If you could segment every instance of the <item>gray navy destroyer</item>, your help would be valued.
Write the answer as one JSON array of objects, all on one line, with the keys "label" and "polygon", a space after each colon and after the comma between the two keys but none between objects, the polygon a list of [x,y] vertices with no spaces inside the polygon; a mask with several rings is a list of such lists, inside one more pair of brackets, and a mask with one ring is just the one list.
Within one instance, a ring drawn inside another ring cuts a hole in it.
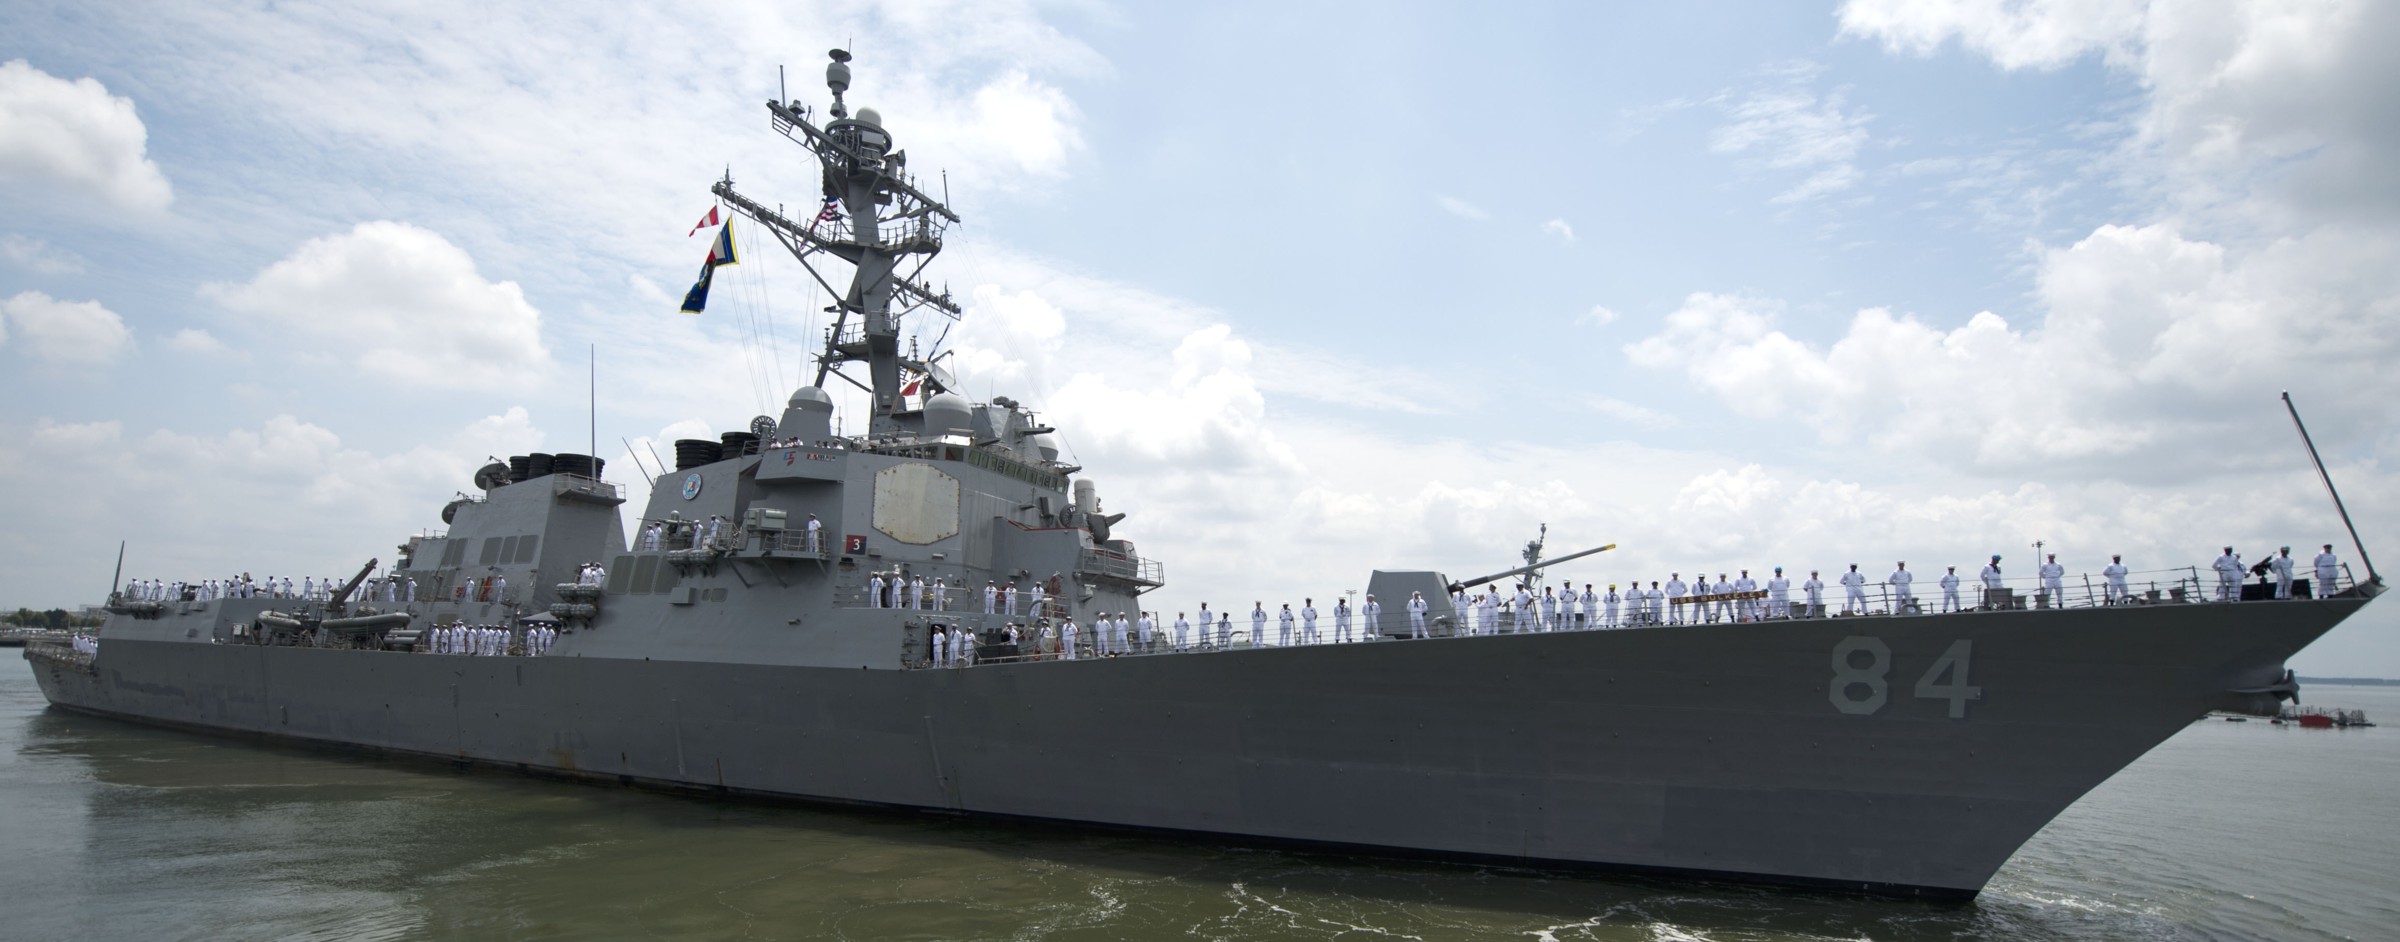
[{"label": "gray navy destroyer", "polygon": [[[833,52],[829,120],[796,101],[768,101],[771,125],[821,163],[829,212],[794,220],[719,181],[714,194],[797,254],[840,300],[814,382],[741,431],[678,443],[676,469],[660,469],[629,546],[623,494],[592,455],[530,455],[488,465],[441,515],[449,529],[407,539],[373,594],[357,579],[298,597],[117,594],[97,645],[32,644],[25,655],[54,706],[128,720],[648,787],[1155,831],[1172,835],[1559,867],[1593,867],[1943,897],[1972,897],[2020,846],[2079,797],[2208,711],[2270,714],[2298,692],[2284,661],[2381,593],[2379,578],[2316,585],[2299,600],[2204,602],[2179,589],[2105,605],[2034,604],[2005,592],[1965,613],[1802,618],[1579,631],[1471,633],[1450,598],[1462,581],[1423,570],[1375,571],[1367,588],[1389,607],[1370,644],[1145,646],[1125,657],[1069,657],[1039,629],[1142,608],[1138,597],[1165,584],[1161,564],[1138,554],[1033,410],[1006,397],[970,402],[941,363],[902,348],[902,317],[958,306],[920,277],[957,216],[915,184],[874,110],[846,111],[847,53]],[[461,626],[497,627],[511,656],[443,656],[431,641]],[[850,381],[872,396],[867,429],[838,435],[828,380]],[[975,662],[933,656],[935,635],[963,629],[979,641]],[[1023,588],[1020,610],[985,613],[985,584]],[[1398,601],[1422,592],[1430,638],[1416,640]],[[853,270],[845,291],[824,274],[835,260]],[[942,600],[889,586],[948,586]]]}]

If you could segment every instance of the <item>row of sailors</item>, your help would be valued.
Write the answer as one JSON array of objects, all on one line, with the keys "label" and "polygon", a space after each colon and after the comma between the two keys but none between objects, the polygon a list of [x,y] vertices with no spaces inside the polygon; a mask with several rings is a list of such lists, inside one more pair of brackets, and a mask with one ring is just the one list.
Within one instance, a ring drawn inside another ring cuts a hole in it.
[{"label": "row of sailors", "polygon": [[[636,547],[642,552],[657,552],[667,548],[669,542],[701,550],[717,546],[727,537],[735,535],[733,521],[720,515],[711,515],[704,520],[684,521],[674,512],[667,519],[646,521],[636,539]],[[814,513],[806,514],[800,528],[805,533],[805,545],[808,552],[814,553],[822,551],[823,524]]]},{"label": "row of sailors", "polygon": [[[192,582],[136,579],[128,583],[122,594],[125,599],[132,601],[200,601],[224,598],[313,599],[320,597],[319,582],[305,577],[297,588],[288,576],[279,580],[271,576],[259,581],[244,573],[238,577],[221,580],[214,579]],[[332,584],[329,578],[324,584],[328,590]]]},{"label": "row of sailors", "polygon": [[[245,574],[238,577],[221,580],[213,579],[196,582],[166,582],[158,579],[134,580],[128,583],[123,594],[126,599],[134,601],[204,601],[253,598],[328,601],[339,584],[332,578],[304,577],[297,585],[288,577],[267,577],[260,581]],[[353,592],[352,598],[388,602],[415,601],[416,580],[394,575],[365,580]]]},{"label": "row of sailors", "polygon": [[[1563,593],[1547,586],[1538,598],[1523,583],[1506,599],[1496,590],[1468,596],[1462,588],[1451,597],[1462,635],[1622,628],[1643,625],[1791,618],[1793,583],[1778,566],[1763,586],[1742,569],[1739,577],[1685,583],[1677,572],[1667,581],[1621,594],[1614,583],[1601,595],[1587,582],[1579,595],[1570,584]],[[1168,639],[1176,652],[1199,646],[1230,647],[1234,628],[1231,614],[1213,613],[1203,601],[1196,623],[1181,612],[1163,636],[1152,614],[1102,613],[1088,632],[1069,617],[1054,629],[1046,623],[1022,631],[1014,622],[1005,627],[1007,644],[1035,641],[1034,650],[1074,661],[1086,650],[1096,657],[1155,650],[1155,642]],[[1257,601],[1249,614],[1251,644],[1268,645],[1270,618],[1275,623],[1274,646],[1322,644],[1313,597],[1296,612],[1287,602],[1272,615]],[[1331,612],[1335,644],[1381,637],[1382,605],[1371,593],[1355,613],[1346,598],[1337,600]],[[935,628],[931,641],[933,663],[942,666],[971,665],[978,645],[972,630]],[[1866,578],[1853,563],[1837,580],[1846,593],[1843,615],[1866,614]],[[1913,575],[1902,560],[1882,582],[1895,596],[1894,613],[1914,609]],[[2262,566],[2277,586],[2276,598],[2291,598],[2294,566],[2287,546]],[[2131,598],[2121,554],[2102,570],[2109,604],[2121,604]],[[2052,553],[2038,569],[2042,596],[2063,601],[2065,571]],[[2230,546],[2213,567],[2220,575],[2220,599],[2230,600],[2244,567]],[[1429,604],[1419,592],[1403,605],[1412,639],[1430,637]],[[1800,587],[1809,613],[1824,614],[1826,584],[1814,569]],[[2318,586],[2331,587],[2339,576],[2339,563],[2328,544],[2313,563]],[[1939,579],[1945,612],[1961,611],[1960,580],[1953,565]],[[1001,604],[1014,616],[1017,588],[986,585],[986,614]],[[2005,589],[2001,555],[1993,555],[1978,577],[1987,590]],[[885,607],[887,591],[903,583],[876,575],[870,585],[878,607]],[[920,578],[909,582],[902,598],[923,592],[925,584]],[[941,611],[942,580],[933,582],[932,607]],[[1032,606],[1040,607],[1044,591],[1038,582],[1029,591]],[[1354,613],[1368,628],[1363,637],[1353,638]]]},{"label": "row of sailors", "polygon": [[82,634],[78,633],[71,636],[70,641],[74,651],[85,656],[96,656],[99,640],[97,636]]},{"label": "row of sailors", "polygon": [[[470,626],[461,624],[434,627],[428,631],[427,648],[431,653],[479,656],[503,656],[509,654],[517,639],[516,633],[506,627],[487,625]],[[557,637],[557,631],[547,626],[536,625],[525,629],[523,635],[523,653],[527,656],[539,656],[548,652]]]}]

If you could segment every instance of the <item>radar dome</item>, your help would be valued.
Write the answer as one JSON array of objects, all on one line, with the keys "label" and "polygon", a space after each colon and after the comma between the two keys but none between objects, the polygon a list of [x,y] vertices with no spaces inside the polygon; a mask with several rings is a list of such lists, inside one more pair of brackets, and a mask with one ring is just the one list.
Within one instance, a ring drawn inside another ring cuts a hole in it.
[{"label": "radar dome", "polygon": [[829,394],[819,387],[807,386],[796,390],[788,400],[788,405],[774,431],[775,437],[810,442],[823,441],[831,436],[831,418],[834,411],[834,404]]},{"label": "radar dome", "polygon": [[1041,433],[1027,438],[1027,442],[1045,461],[1057,461],[1060,449],[1055,438],[1050,433]]},{"label": "radar dome", "polygon": [[814,386],[805,386],[793,393],[787,403],[790,408],[816,412],[831,412],[834,405],[829,394],[822,389]]},{"label": "radar dome", "polygon": [[856,111],[855,120],[864,124],[880,127],[881,123],[880,113],[872,107],[861,107]]},{"label": "radar dome", "polygon": [[966,435],[971,425],[972,406],[965,398],[955,394],[945,392],[934,395],[925,401],[923,408],[924,431],[927,436]]}]

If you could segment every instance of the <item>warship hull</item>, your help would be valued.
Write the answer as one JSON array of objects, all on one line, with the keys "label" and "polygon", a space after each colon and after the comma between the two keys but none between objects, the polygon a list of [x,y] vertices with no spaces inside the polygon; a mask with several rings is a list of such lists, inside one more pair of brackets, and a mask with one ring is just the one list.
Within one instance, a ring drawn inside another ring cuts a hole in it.
[{"label": "warship hull", "polygon": [[612,782],[1516,863],[1671,872],[1877,892],[1970,898],[2028,838],[2083,794],[2210,709],[2271,710],[2285,659],[2369,601],[2358,591],[2332,599],[1824,619],[1455,638],[901,670],[585,656],[485,657],[118,638],[89,660],[29,650],[42,690],[56,706],[121,719],[350,747]]}]

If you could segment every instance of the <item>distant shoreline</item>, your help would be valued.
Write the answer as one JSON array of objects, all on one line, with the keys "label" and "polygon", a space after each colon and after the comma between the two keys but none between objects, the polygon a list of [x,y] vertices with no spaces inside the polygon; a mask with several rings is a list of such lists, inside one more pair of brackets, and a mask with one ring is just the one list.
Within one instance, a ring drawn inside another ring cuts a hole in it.
[{"label": "distant shoreline", "polygon": [[2352,686],[2400,686],[2400,679],[2367,678],[2308,677],[2302,676],[2297,678],[2298,682],[2306,684]]}]

